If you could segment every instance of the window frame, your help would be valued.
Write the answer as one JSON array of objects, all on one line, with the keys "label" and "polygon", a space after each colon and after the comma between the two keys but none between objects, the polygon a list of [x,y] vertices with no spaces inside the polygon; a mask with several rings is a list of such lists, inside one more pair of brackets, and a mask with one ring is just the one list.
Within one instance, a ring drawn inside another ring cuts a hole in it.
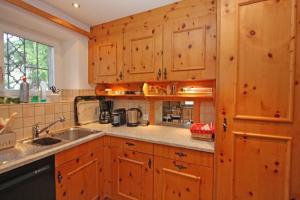
[{"label": "window frame", "polygon": [[[2,30],[4,31],[0,31],[0,33],[2,37],[0,44],[1,51],[2,56],[0,56],[1,62],[0,62],[2,66],[1,65],[2,71],[1,76],[2,82],[0,83],[1,85],[1,89],[6,93],[9,95],[17,95],[19,91],[18,89],[10,89],[6,88],[5,76],[6,76],[5,72],[5,68],[6,66],[4,61],[6,56],[4,50],[5,46],[4,39],[4,34],[6,34],[21,38],[25,41],[35,42],[36,43],[37,55],[37,67],[26,67],[26,69],[47,70],[48,70],[48,86],[47,91],[50,91],[49,87],[55,84],[55,63],[56,65],[55,58],[55,50],[56,46],[52,44],[50,44],[46,42],[42,42],[38,39],[30,38],[14,32],[15,31],[10,31]],[[51,57],[50,62],[48,69],[42,68],[38,66],[38,44],[44,45],[49,47]]]}]

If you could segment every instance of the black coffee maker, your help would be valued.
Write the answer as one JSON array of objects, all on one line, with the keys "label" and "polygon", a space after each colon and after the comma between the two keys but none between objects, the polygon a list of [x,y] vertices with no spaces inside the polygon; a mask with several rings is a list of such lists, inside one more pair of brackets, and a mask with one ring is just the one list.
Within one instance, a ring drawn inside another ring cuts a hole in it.
[{"label": "black coffee maker", "polygon": [[102,124],[107,124],[112,122],[112,115],[113,105],[113,101],[107,100],[101,100],[100,103],[100,109],[99,122]]}]

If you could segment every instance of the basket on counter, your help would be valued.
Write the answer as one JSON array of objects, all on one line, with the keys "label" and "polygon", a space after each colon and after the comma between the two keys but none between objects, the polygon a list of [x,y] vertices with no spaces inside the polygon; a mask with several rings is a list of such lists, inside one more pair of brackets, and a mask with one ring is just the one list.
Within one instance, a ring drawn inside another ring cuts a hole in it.
[{"label": "basket on counter", "polygon": [[200,140],[213,141],[214,139],[215,128],[214,127],[212,124],[213,123],[208,124],[204,123],[195,123],[191,126],[190,130],[192,138],[198,139]]},{"label": "basket on counter", "polygon": [[10,148],[15,146],[16,144],[16,133],[12,131],[5,131],[4,133],[0,134],[0,150]]}]

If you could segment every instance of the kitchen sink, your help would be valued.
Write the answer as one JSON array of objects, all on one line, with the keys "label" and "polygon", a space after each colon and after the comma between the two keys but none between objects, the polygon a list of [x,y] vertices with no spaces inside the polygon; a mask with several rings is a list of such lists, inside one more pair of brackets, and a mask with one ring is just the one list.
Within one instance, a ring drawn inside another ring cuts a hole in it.
[{"label": "kitchen sink", "polygon": [[99,133],[99,131],[92,130],[83,128],[79,128],[75,127],[76,128],[72,128],[65,130],[61,131],[53,135],[53,137],[63,140],[73,141],[81,138],[86,137],[92,134]]},{"label": "kitchen sink", "polygon": [[59,139],[54,138],[50,137],[44,137],[42,138],[36,139],[32,141],[33,144],[44,145],[42,146],[46,145],[44,146],[56,144],[62,141]]}]

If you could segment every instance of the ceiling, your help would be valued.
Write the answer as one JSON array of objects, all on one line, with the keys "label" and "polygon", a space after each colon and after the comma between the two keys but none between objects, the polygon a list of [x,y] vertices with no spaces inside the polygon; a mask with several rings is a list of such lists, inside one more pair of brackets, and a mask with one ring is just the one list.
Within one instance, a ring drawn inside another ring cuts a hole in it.
[{"label": "ceiling", "polygon": [[[60,10],[65,13],[71,17],[91,26],[114,20],[120,18],[145,11],[172,3],[179,0],[62,0],[39,0],[45,3]],[[72,3],[80,3],[80,9],[75,9],[72,5]]]}]

